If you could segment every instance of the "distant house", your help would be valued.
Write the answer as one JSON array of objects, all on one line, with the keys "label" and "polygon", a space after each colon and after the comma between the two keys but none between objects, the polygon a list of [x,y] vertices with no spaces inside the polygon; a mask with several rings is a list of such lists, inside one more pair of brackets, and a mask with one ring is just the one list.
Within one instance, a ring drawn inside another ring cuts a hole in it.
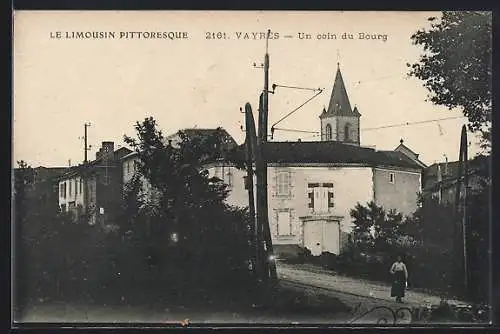
[{"label": "distant house", "polygon": [[124,147],[114,150],[114,142],[102,142],[102,146],[96,154],[96,160],[77,166],[71,167],[58,178],[59,200],[59,205],[62,211],[68,212],[72,212],[76,215],[87,214],[91,225],[99,222],[104,224],[113,220],[121,203],[122,195],[122,171],[121,158],[132,151]]},{"label": "distant house", "polygon": [[[417,209],[418,194],[421,189],[421,166],[402,153],[395,151],[382,151],[331,141],[329,142],[269,142],[264,153],[264,157],[268,163],[268,179],[269,221],[274,245],[279,249],[281,245],[293,245],[307,247],[313,254],[318,255],[325,251],[339,254],[352,228],[350,212],[358,202],[362,204],[373,201],[387,209],[394,209],[408,216]],[[217,176],[229,184],[231,190],[227,203],[238,206],[248,206],[248,193],[245,187],[246,172],[224,162],[217,162],[207,167],[211,176]]]},{"label": "distant house", "polygon": [[[423,188],[422,192],[423,196],[433,198],[441,204],[454,204],[456,199],[457,183],[459,179],[459,161],[454,161],[450,162],[446,161],[432,164],[424,170],[423,183]],[[480,188],[481,175],[488,175],[490,162],[488,157],[480,156],[479,157],[468,161],[468,185],[470,190],[476,190]],[[462,188],[460,196],[463,196],[463,190]]]},{"label": "distant house", "polygon": [[[203,139],[218,133],[222,139],[222,143],[221,147],[214,147],[214,149],[227,150],[231,149],[237,146],[237,144],[232,136],[223,128],[206,129],[190,128],[179,130],[191,140],[197,138]],[[131,181],[133,177],[138,171],[139,158],[137,152],[131,152],[121,158],[122,171],[123,177],[122,181],[124,186]],[[178,147],[181,140],[182,140],[178,132],[170,135],[165,138],[165,144],[170,145],[174,147]],[[142,186],[145,193],[151,193],[152,188],[148,181],[143,176],[139,176],[142,181]],[[226,179],[222,179],[227,181]]]},{"label": "distant house", "polygon": [[[38,166],[40,167],[30,168],[27,171],[26,190],[26,194],[27,198],[37,201],[39,204],[57,207],[58,203],[58,177],[67,170],[67,167],[48,167]],[[14,175],[19,173],[19,168],[14,168]]]}]

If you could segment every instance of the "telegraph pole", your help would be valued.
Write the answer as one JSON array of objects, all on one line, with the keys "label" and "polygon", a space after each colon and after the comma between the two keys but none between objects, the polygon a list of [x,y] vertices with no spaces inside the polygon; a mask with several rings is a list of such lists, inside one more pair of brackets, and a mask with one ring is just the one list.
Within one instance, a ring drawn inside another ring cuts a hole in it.
[{"label": "telegraph pole", "polygon": [[88,145],[88,141],[87,128],[91,126],[91,123],[86,123],[88,122],[84,123],[84,164],[87,164],[88,160],[87,158],[87,154],[89,149]]},{"label": "telegraph pole", "polygon": [[85,122],[84,125],[84,163],[82,176],[83,178],[83,195],[82,193],[83,201],[83,207],[84,205],[83,211],[88,214],[88,200],[89,196],[88,191],[88,165],[87,167],[88,161],[88,152],[90,149],[88,145],[88,137],[87,128],[91,126],[91,122]]},{"label": "telegraph pole", "polygon": [[[462,269],[463,287],[464,292],[468,295],[469,274],[467,241],[468,225],[467,209],[468,185],[468,147],[466,126],[464,125],[462,128],[460,144],[458,175],[455,198],[456,212],[456,225],[455,252],[458,253],[458,252],[462,253],[462,261],[456,261],[462,264],[457,266]],[[463,192],[463,196],[461,196],[462,190]]]},{"label": "telegraph pole", "polygon": [[260,97],[259,110],[259,133],[258,148],[260,159],[260,163],[258,168],[257,207],[257,218],[259,222],[259,230],[262,234],[262,239],[264,248],[262,253],[263,257],[261,262],[265,269],[263,278],[273,280],[277,278],[275,263],[268,256],[273,253],[272,241],[269,224],[268,207],[267,167],[266,157],[263,150],[267,143],[268,137],[268,108],[269,86],[269,63],[268,44],[271,30],[268,30],[266,38],[266,50],[264,60],[264,89]]},{"label": "telegraph pole", "polygon": [[255,210],[254,189],[254,182],[253,178],[254,174],[254,165],[257,142],[257,138],[255,128],[255,124],[252,109],[250,103],[246,103],[245,108],[246,134],[245,144],[246,148],[247,176],[247,184],[249,200],[249,213],[252,218],[254,243],[255,252],[253,258],[254,272],[257,279],[261,278],[261,257],[260,253],[261,243],[261,234],[259,230],[259,222],[256,218]]}]

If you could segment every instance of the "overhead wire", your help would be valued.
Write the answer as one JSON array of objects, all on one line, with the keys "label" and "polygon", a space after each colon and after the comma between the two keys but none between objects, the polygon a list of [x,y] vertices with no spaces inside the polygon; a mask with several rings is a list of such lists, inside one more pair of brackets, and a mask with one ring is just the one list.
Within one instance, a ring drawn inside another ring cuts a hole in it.
[{"label": "overhead wire", "polygon": [[[443,121],[448,120],[457,119],[461,119],[465,117],[463,116],[457,116],[455,117],[451,117],[435,119],[419,121],[402,123],[369,128],[363,128],[360,130],[365,131],[379,130],[381,129],[401,127],[414,125],[419,124],[423,124]],[[314,131],[297,129],[281,128],[273,128],[276,130],[280,131],[291,132],[310,133],[319,134],[319,131]]]}]

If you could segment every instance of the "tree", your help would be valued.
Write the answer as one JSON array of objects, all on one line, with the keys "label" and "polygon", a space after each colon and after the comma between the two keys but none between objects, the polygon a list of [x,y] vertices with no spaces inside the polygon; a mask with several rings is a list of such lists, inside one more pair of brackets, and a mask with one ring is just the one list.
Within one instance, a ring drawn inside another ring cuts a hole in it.
[{"label": "tree", "polygon": [[377,240],[379,240],[381,244],[381,248],[387,248],[388,245],[391,248],[398,247],[400,239],[402,235],[400,229],[402,224],[403,218],[402,214],[397,212],[395,209],[390,209],[386,214],[385,218],[378,221],[381,222],[374,227],[378,231],[377,236]]},{"label": "tree", "polygon": [[354,223],[353,232],[353,245],[357,248],[365,248],[369,246],[373,240],[373,238],[371,234],[371,230],[373,226],[373,221],[369,217],[369,209],[359,203],[357,203],[354,209],[351,209],[350,214],[353,219],[353,225]]},{"label": "tree", "polygon": [[[137,138],[125,137],[125,141],[134,148],[139,158],[138,171],[151,186],[152,192],[149,192],[144,200],[147,204],[153,192],[156,195],[159,210],[155,215],[145,214],[151,221],[151,237],[147,239],[147,243],[157,250],[173,266],[177,266],[186,277],[201,279],[216,277],[219,282],[224,278],[231,279],[230,269],[245,263],[248,239],[244,234],[246,230],[246,213],[230,207],[224,202],[228,195],[228,187],[220,180],[210,176],[205,166],[225,156],[224,137],[220,129],[209,136],[193,136],[178,132],[179,141],[174,145],[166,141],[155,120],[151,117],[135,124]],[[175,234],[175,253],[171,248],[165,249]],[[191,275],[187,274],[190,270],[197,270]],[[146,243],[146,239],[138,242]]]},{"label": "tree", "polygon": [[430,99],[434,104],[446,106],[450,109],[461,108],[464,115],[468,118],[470,130],[481,135],[481,146],[488,151],[491,147],[492,95],[492,46],[491,13],[485,12],[457,11],[444,11],[440,19],[433,17],[429,18],[432,28],[419,30],[411,36],[412,43],[423,47],[424,52],[417,63],[407,65],[411,68],[409,74],[424,81],[424,85],[430,92]]},{"label": "tree", "polygon": [[355,208],[351,210],[351,217],[354,217],[353,224],[354,222],[353,236],[356,244],[364,250],[368,250],[372,252],[383,252],[389,254],[394,253],[399,246],[399,242],[401,238],[402,214],[393,209],[386,211],[382,206],[378,206],[375,202],[371,201],[365,206],[358,203]]}]

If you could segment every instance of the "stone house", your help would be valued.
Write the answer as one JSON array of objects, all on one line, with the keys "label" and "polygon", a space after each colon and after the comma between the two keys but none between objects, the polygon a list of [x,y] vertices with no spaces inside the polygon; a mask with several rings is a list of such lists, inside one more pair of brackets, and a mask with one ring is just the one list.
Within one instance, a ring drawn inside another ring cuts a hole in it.
[{"label": "stone house", "polygon": [[100,149],[96,154],[96,159],[87,163],[72,167],[60,176],[58,180],[59,198],[59,205],[62,211],[72,212],[77,216],[84,214],[88,215],[89,222],[91,225],[98,223],[105,225],[112,222],[121,205],[122,193],[122,171],[121,158],[132,151],[124,147],[114,150],[114,142],[104,141]]}]

